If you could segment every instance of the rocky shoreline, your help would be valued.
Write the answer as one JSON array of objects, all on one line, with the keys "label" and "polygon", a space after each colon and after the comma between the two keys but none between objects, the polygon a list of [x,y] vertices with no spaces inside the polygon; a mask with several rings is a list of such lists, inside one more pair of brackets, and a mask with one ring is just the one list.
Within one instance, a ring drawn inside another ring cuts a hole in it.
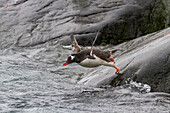
[{"label": "rocky shoreline", "polygon": [[[11,1],[0,0],[0,35],[1,39],[0,44],[0,50],[4,50],[8,48],[24,48],[40,46],[41,47],[45,44],[49,44],[54,45],[59,42],[62,45],[66,45],[70,44],[69,34],[75,34],[79,44],[83,46],[91,45],[92,41],[96,34],[96,32],[100,30],[100,35],[95,45],[103,45],[110,44],[112,45],[110,49],[113,47],[119,48],[124,51],[115,54],[116,60],[124,75],[117,78],[117,75],[113,74],[114,70],[110,68],[106,68],[100,71],[101,67],[97,69],[99,71],[93,71],[86,77],[82,79],[79,83],[82,83],[90,85],[99,86],[105,84],[109,84],[114,85],[119,80],[119,85],[123,84],[124,80],[135,75],[135,81],[146,83],[152,86],[152,91],[157,91],[170,92],[170,84],[168,83],[170,78],[169,49],[169,39],[170,35],[168,26],[170,26],[170,2],[167,0],[97,0],[94,1],[90,0],[43,0],[39,1],[31,0],[24,0],[16,4],[12,4],[7,7],[3,7]],[[121,45],[114,46],[119,43]],[[92,81],[95,77],[96,81]],[[103,78],[102,74],[105,75]],[[141,38],[134,39],[138,37]],[[91,74],[92,76],[88,78]]]}]

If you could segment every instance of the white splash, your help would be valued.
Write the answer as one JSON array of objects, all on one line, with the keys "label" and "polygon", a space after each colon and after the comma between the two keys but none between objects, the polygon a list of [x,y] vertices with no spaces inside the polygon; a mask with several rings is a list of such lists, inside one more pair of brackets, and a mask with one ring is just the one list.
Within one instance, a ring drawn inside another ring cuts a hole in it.
[{"label": "white splash", "polygon": [[138,91],[142,93],[149,93],[151,90],[151,88],[148,84],[138,83],[135,81],[134,81],[130,78],[128,78],[126,82],[126,84],[130,90],[131,89],[133,91]]}]

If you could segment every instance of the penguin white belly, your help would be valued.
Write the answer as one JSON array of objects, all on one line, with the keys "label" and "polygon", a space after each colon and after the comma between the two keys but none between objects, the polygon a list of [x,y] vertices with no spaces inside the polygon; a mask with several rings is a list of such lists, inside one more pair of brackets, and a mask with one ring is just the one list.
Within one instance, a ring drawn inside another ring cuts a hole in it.
[{"label": "penguin white belly", "polygon": [[105,61],[94,55],[95,59],[91,59],[87,58],[80,62],[79,64],[84,67],[96,67],[101,65],[105,65],[109,66],[110,64],[110,63]]},{"label": "penguin white belly", "polygon": [[82,65],[80,66],[89,67],[96,67],[102,65],[98,60],[94,59],[89,59],[87,58],[78,64]]}]

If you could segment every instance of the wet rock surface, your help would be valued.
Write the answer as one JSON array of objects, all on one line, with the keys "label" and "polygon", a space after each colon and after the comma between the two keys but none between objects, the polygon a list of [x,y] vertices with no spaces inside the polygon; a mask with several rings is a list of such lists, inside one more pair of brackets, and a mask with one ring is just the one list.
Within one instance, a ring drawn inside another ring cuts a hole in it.
[{"label": "wet rock surface", "polygon": [[117,66],[120,67],[121,73],[120,75],[114,74],[115,70],[113,68],[101,67],[97,68],[99,69],[95,69],[88,74],[89,75],[78,82],[81,84],[98,86],[99,87],[105,84],[109,84],[113,86],[118,86],[116,85],[124,84],[127,79],[130,78],[138,82],[146,83],[147,84],[151,86],[151,91],[159,91],[166,92],[170,93],[170,82],[169,84],[170,78],[170,61],[169,57],[170,53],[170,33],[169,35],[170,28],[167,29],[163,31],[150,34],[128,42],[126,42],[115,47],[116,48],[121,48],[123,52],[118,53],[114,56],[118,56],[115,60]]}]

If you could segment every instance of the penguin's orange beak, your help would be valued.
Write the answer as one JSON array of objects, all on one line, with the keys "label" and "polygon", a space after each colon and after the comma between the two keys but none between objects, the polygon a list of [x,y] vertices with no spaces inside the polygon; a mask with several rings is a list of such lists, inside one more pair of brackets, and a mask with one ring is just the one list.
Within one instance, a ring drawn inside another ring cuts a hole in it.
[{"label": "penguin's orange beak", "polygon": [[71,62],[67,62],[63,65],[65,66],[69,64]]}]

